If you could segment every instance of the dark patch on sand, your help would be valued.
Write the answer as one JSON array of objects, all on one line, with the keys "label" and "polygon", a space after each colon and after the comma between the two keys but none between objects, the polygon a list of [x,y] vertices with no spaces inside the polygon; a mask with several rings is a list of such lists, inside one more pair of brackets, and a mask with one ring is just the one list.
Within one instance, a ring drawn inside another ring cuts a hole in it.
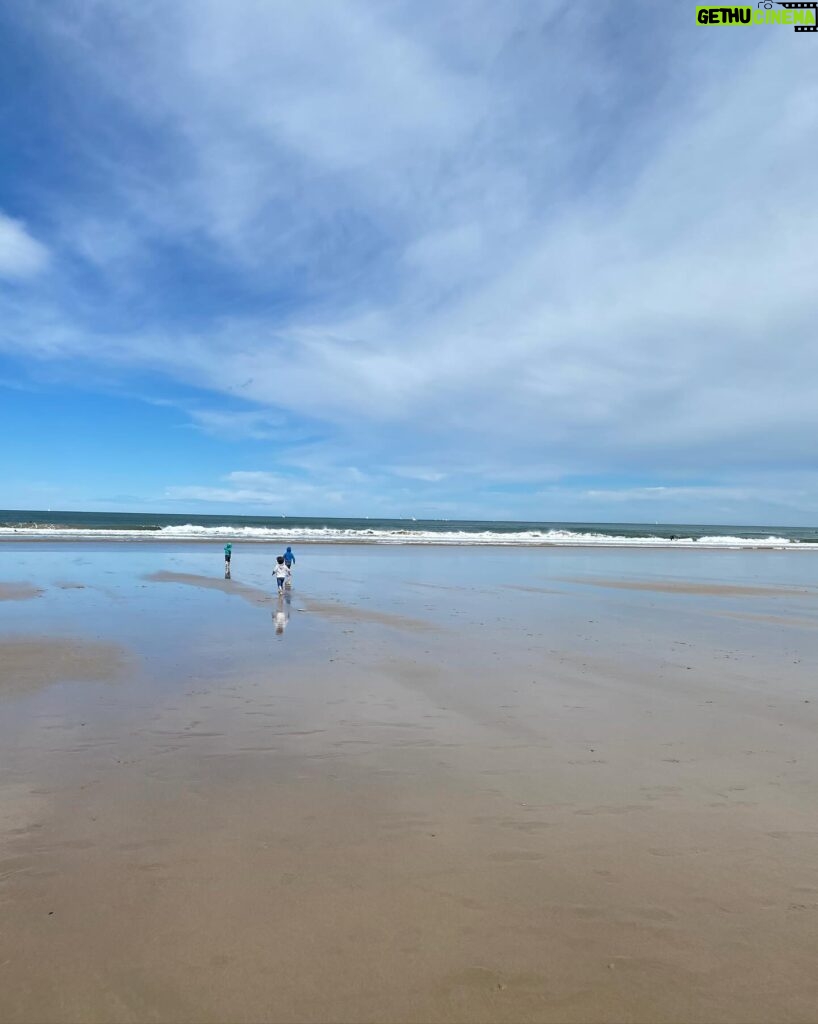
[{"label": "dark patch on sand", "polygon": [[531,586],[510,584],[503,584],[504,588],[527,593],[563,594],[566,593],[563,591],[535,586]]},{"label": "dark patch on sand", "polygon": [[0,582],[0,601],[9,600],[26,600],[41,596],[44,590],[26,582]]},{"label": "dark patch on sand", "polygon": [[63,681],[108,681],[120,675],[126,664],[127,658],[125,651],[117,645],[46,637],[12,637],[0,640],[0,697],[18,695]]},{"label": "dark patch on sand", "polygon": [[[376,610],[350,606],[337,602],[325,601],[303,600],[303,610],[329,618],[339,618],[354,622],[372,622],[405,630],[420,631],[432,630],[436,628],[433,624],[409,617]],[[176,583],[210,589],[238,596],[255,605],[267,605],[274,602],[273,596],[260,588],[230,580],[168,571],[160,571],[144,576],[145,579],[155,582]]]},{"label": "dark patch on sand", "polygon": [[764,623],[772,625],[781,625],[804,629],[818,629],[818,618],[812,619],[774,615],[766,615],[743,612],[730,612],[724,611],[717,614],[734,619]]},{"label": "dark patch on sand", "polygon": [[232,580],[168,571],[159,571],[143,577],[151,582],[160,582],[175,583],[203,588],[216,590],[240,597],[249,602],[256,605],[261,605],[269,603],[271,599],[270,594],[260,588],[255,587]]},{"label": "dark patch on sand", "polygon": [[699,583],[694,581],[684,582],[666,581],[662,582],[621,580],[594,578],[560,578],[561,582],[580,584],[607,588],[664,593],[673,593],[695,595],[772,597],[779,596],[816,596],[816,592],[806,588]]},{"label": "dark patch on sand", "polygon": [[305,611],[331,618],[340,618],[355,622],[371,622],[411,631],[431,631],[437,628],[434,624],[421,620],[377,610],[350,606],[334,602],[308,600],[304,602]]}]

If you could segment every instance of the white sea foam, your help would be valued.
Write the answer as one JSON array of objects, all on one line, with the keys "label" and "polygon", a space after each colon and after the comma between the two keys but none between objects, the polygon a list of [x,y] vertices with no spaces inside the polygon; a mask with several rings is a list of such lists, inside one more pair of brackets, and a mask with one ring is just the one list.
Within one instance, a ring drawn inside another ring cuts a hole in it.
[{"label": "white sea foam", "polygon": [[700,548],[784,548],[817,549],[818,545],[801,545],[796,541],[781,537],[747,538],[729,536],[677,537],[673,539],[651,536],[618,536],[595,532],[585,532],[560,529],[511,532],[428,531],[401,529],[351,529],[303,527],[207,526],[189,524],[168,526],[152,531],[61,528],[20,526],[0,528],[0,539],[9,538],[141,541],[172,540],[184,541],[222,540],[281,543],[364,543],[392,545],[539,546],[677,547]]}]

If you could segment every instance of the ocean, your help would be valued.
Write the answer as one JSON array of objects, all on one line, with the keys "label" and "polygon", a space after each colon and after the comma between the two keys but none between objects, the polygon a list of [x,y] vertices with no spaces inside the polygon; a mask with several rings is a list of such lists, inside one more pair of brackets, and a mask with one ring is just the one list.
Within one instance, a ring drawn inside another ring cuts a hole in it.
[{"label": "ocean", "polygon": [[225,540],[259,542],[486,545],[541,545],[671,546],[705,548],[794,548],[818,550],[818,527],[745,526],[693,524],[597,523],[345,518],[315,517],[206,515],[68,511],[0,510],[0,539],[71,539],[136,541],[157,540]]}]

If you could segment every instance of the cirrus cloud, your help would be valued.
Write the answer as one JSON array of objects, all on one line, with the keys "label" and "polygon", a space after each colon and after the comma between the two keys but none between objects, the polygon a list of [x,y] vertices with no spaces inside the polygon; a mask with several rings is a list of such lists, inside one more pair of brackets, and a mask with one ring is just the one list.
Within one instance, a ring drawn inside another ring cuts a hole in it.
[{"label": "cirrus cloud", "polygon": [[[818,369],[813,276],[818,214],[809,200],[818,148],[818,61],[792,29],[749,33],[700,30],[688,10],[635,2],[635,31],[617,35],[619,4],[610,2],[520,4],[454,3],[435,13],[402,3],[291,6],[247,1],[238,10],[204,0],[193,4],[43,8],[12,26],[51,68],[59,51],[64,99],[81,111],[81,124],[58,139],[80,178],[44,194],[53,236],[38,244],[16,220],[18,256],[30,244],[25,294],[0,294],[0,349],[30,367],[78,365],[102,387],[151,374],[179,390],[178,409],[209,438],[269,446],[265,472],[292,474],[252,487],[211,471],[196,491],[164,490],[172,499],[267,504],[285,482],[296,502],[352,500],[339,480],[358,467],[357,499],[405,510],[414,498],[427,504],[497,514],[541,515],[544,501],[573,513],[699,506],[743,519],[766,514],[785,493],[802,516],[818,413],[811,383]],[[35,276],[55,252],[46,288]]]}]

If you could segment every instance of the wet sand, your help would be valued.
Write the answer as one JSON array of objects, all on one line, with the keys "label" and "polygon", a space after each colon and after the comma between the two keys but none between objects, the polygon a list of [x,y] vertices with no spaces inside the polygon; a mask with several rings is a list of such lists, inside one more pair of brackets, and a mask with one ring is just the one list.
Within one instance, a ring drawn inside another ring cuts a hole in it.
[{"label": "wet sand", "polygon": [[763,587],[757,586],[742,586],[726,584],[714,584],[702,582],[654,581],[588,578],[568,578],[563,582],[578,583],[600,587],[608,587],[617,589],[638,590],[659,593],[675,593],[695,595],[708,595],[742,597],[768,597],[809,595],[818,597],[818,590],[806,588]]},{"label": "wet sand", "polygon": [[0,697],[15,695],[63,681],[112,681],[122,674],[125,660],[124,653],[117,645],[63,640],[47,637],[5,637],[0,633]]},{"label": "wet sand", "polygon": [[11,601],[28,600],[40,596],[42,592],[39,588],[35,587],[28,583],[14,582],[0,582],[0,601]]},{"label": "wet sand", "polygon": [[[605,555],[568,552],[300,550],[291,601],[274,597],[269,551],[236,551],[232,581],[221,581],[219,553],[184,545],[134,552],[79,545],[52,550],[14,549],[42,599],[3,605],[0,633],[0,1021],[815,1021],[818,996],[814,963],[818,950],[818,606],[804,561],[785,553]],[[2,652],[22,643],[41,684],[11,691],[20,674]],[[63,644],[90,660],[72,674]],[[64,579],[84,579],[83,589],[62,589]],[[42,661],[66,667],[43,678]]]},{"label": "wet sand", "polygon": [[165,571],[159,571],[145,575],[145,579],[154,582],[175,583],[207,589],[217,590],[227,594],[240,597],[254,604],[267,604],[271,595],[260,587],[249,586],[237,580],[216,578],[196,574]]}]

